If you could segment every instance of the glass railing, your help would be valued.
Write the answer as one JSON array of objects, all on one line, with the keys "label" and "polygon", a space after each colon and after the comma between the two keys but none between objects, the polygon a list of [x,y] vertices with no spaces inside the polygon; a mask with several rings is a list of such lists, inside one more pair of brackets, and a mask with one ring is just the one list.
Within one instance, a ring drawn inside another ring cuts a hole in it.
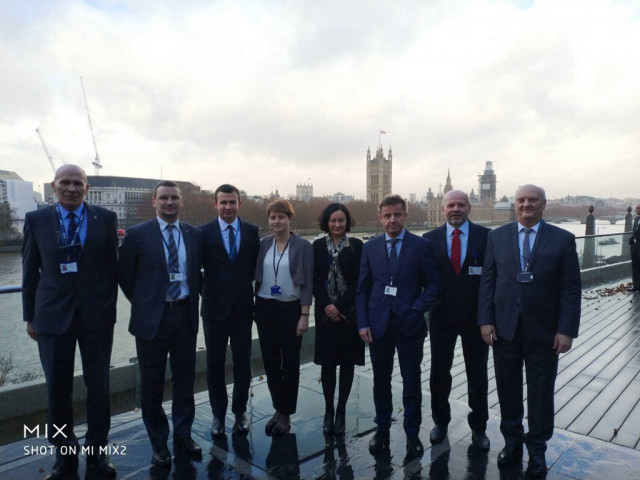
[{"label": "glass railing", "polygon": [[629,265],[631,258],[629,241],[631,237],[631,232],[625,233],[605,234],[576,237],[576,244],[580,265],[583,288],[592,288],[597,286],[627,279],[631,276],[631,269]]}]

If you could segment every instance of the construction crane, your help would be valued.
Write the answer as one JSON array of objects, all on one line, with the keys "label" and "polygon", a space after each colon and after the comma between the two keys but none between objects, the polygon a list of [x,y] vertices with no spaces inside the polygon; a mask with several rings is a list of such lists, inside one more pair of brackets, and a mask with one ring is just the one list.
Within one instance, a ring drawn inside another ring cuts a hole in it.
[{"label": "construction crane", "polygon": [[41,144],[49,162],[53,171],[53,172],[55,176],[56,170],[52,157],[49,152],[39,128],[36,128],[35,130],[39,137]]},{"label": "construction crane", "polygon": [[82,77],[80,77],[80,80],[86,109],[93,142],[95,153],[95,158],[92,164],[95,169],[95,175],[98,176],[102,167],[97,149],[95,137],[90,116],[88,104]]}]

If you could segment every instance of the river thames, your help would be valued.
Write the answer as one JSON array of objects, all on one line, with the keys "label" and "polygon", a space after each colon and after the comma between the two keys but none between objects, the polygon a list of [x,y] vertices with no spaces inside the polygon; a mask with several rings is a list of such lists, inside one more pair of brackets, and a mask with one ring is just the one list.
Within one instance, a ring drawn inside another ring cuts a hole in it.
[{"label": "river thames", "polygon": [[[0,324],[3,333],[0,337],[0,357],[11,358],[13,369],[8,381],[13,381],[23,374],[28,373],[33,375],[42,376],[42,372],[37,349],[37,343],[27,336],[25,325],[22,319],[21,295],[17,293],[0,295]],[[136,356],[134,337],[128,332],[129,312],[130,306],[123,294],[119,292],[118,304],[111,364],[116,365],[129,363],[129,359]],[[20,252],[0,253],[0,285],[17,285],[21,283],[21,257]],[[607,234],[620,233],[624,231],[624,224],[611,225],[607,222],[598,221],[596,227],[596,234]],[[578,223],[564,223],[558,225],[578,236],[584,235],[585,226]],[[198,349],[205,349],[204,336],[200,327],[197,342]],[[82,370],[78,350],[76,356],[76,371]],[[601,248],[612,250],[619,250],[620,245],[612,245]],[[373,235],[380,232],[355,234],[355,236]],[[421,235],[425,231],[412,231]],[[311,241],[314,237],[305,237]],[[605,250],[601,253],[609,254]]]}]

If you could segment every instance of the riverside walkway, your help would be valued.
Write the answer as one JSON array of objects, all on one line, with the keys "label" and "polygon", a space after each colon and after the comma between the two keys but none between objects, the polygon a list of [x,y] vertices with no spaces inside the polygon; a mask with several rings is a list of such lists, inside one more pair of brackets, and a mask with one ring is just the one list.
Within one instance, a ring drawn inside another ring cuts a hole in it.
[{"label": "riverside walkway", "polygon": [[[196,395],[197,410],[193,431],[194,439],[203,447],[204,457],[199,461],[176,457],[170,470],[150,466],[151,450],[139,410],[113,416],[110,440],[118,470],[118,478],[235,479],[264,478],[297,479],[516,479],[523,478],[527,460],[526,449],[523,465],[499,472],[495,461],[503,443],[499,428],[499,408],[491,358],[489,362],[490,374],[489,403],[491,410],[487,433],[491,440],[491,451],[487,454],[476,451],[470,441],[471,433],[466,421],[466,379],[460,346],[456,350],[453,369],[452,418],[447,441],[432,448],[428,441],[431,426],[429,391],[430,347],[426,340],[423,367],[423,422],[420,434],[426,449],[422,458],[406,459],[402,417],[401,379],[398,371],[394,372],[394,421],[391,432],[391,449],[377,458],[368,453],[367,445],[375,429],[371,369],[368,358],[364,367],[357,368],[347,412],[347,431],[344,438],[325,437],[321,434],[324,409],[319,367],[313,364],[302,365],[298,411],[292,418],[292,432],[281,437],[268,437],[263,426],[273,413],[265,379],[257,376],[253,381],[249,409],[253,426],[248,436],[231,433],[232,415],[227,416],[227,438],[212,440],[209,430],[212,418],[206,391]],[[548,479],[640,479],[640,295],[601,287],[583,291],[583,309],[580,334],[571,351],[561,357],[556,385],[556,430],[547,450]],[[50,452],[26,455],[25,450],[47,448],[47,440],[34,438],[0,446],[0,480],[28,480],[42,478],[54,463]],[[80,478],[99,478],[86,471],[84,457],[80,458]],[[75,431],[82,436],[85,425],[78,425]],[[170,402],[165,402],[165,410],[170,416]]]}]

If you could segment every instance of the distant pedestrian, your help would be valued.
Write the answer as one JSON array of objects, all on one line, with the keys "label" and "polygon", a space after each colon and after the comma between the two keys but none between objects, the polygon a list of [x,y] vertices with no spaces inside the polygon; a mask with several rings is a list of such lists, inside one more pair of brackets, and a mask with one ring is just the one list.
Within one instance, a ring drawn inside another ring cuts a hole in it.
[{"label": "distant pedestrian", "polygon": [[635,218],[633,224],[631,237],[629,241],[630,247],[632,266],[632,286],[627,290],[635,292],[640,291],[640,203],[635,208],[636,217]]}]

